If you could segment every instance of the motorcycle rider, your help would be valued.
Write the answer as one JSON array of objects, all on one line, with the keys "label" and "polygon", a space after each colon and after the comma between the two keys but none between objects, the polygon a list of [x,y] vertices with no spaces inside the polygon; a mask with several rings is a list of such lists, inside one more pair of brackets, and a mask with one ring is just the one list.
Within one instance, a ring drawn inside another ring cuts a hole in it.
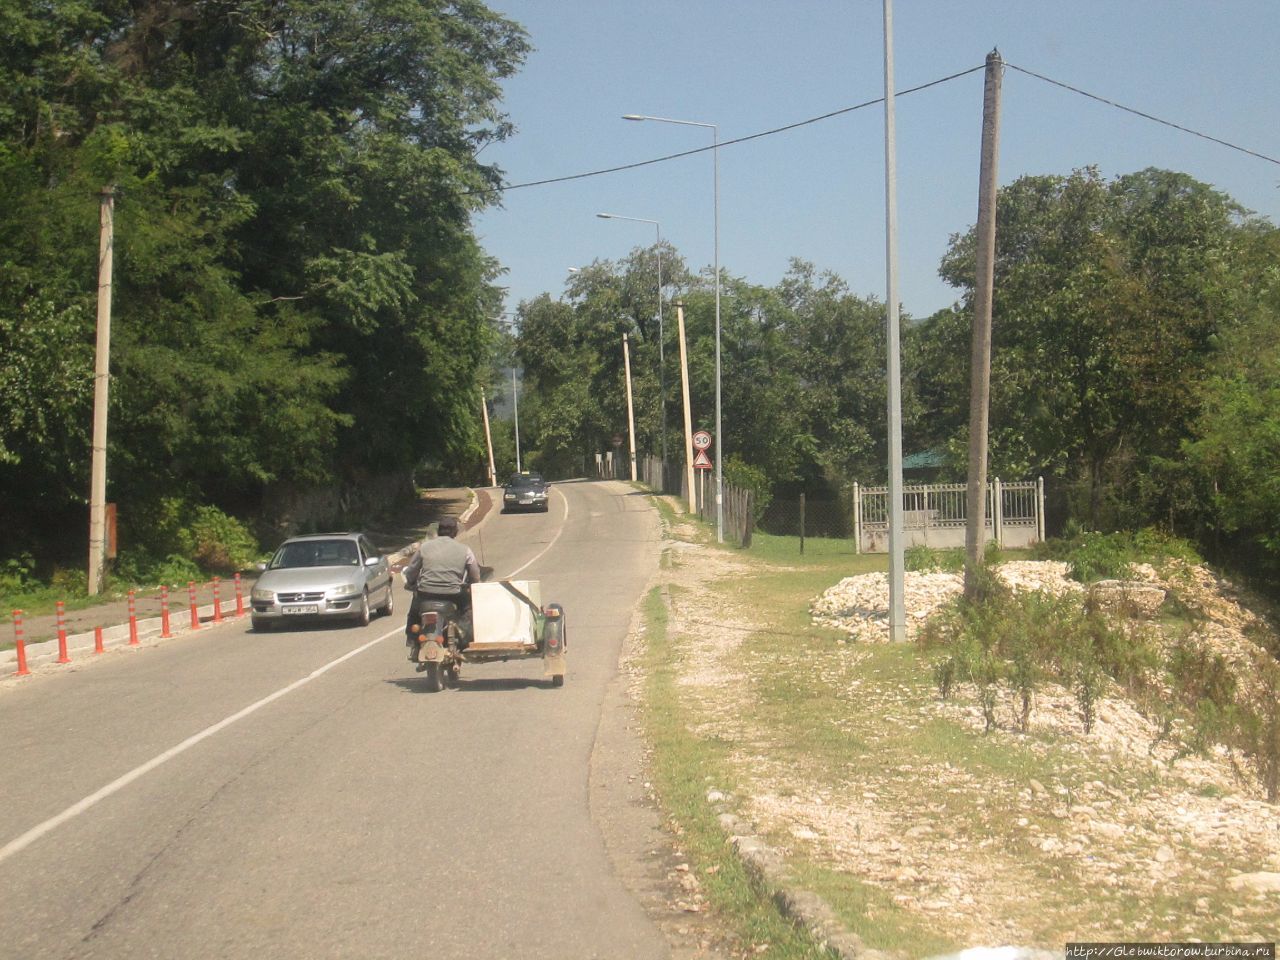
[{"label": "motorcycle rider", "polygon": [[410,628],[419,621],[421,603],[425,600],[449,601],[457,605],[464,647],[470,635],[470,584],[480,582],[482,577],[480,568],[472,549],[456,540],[459,527],[456,517],[444,517],[438,523],[436,538],[423,542],[404,572],[406,589],[414,590],[406,623],[406,640],[411,661],[417,659],[417,640]]}]

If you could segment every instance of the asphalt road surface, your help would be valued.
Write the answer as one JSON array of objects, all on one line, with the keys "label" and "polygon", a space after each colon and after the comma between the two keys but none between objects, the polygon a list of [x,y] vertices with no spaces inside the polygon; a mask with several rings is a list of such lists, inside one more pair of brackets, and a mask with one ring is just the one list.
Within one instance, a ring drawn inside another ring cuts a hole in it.
[{"label": "asphalt road surface", "polygon": [[538,660],[466,666],[459,689],[430,694],[406,657],[402,636],[405,593],[398,589],[396,614],[362,627],[334,625],[258,634],[240,620],[54,675],[7,682],[0,689],[0,958],[182,958],[641,958],[670,956],[664,938],[620,878],[591,807],[588,768],[630,617],[658,559],[659,524],[646,499],[620,483],[554,484],[549,514],[491,515],[462,538],[497,576],[541,580],[543,601],[563,603],[568,630],[568,674],[564,688],[549,687]]}]

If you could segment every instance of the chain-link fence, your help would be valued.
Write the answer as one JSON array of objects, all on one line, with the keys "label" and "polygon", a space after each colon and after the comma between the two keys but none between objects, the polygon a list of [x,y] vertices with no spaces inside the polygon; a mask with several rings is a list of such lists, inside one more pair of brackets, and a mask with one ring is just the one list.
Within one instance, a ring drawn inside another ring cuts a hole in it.
[{"label": "chain-link fence", "polygon": [[767,504],[759,523],[759,529],[773,535],[848,539],[853,536],[852,498],[810,498],[806,494],[795,498],[774,498]]}]

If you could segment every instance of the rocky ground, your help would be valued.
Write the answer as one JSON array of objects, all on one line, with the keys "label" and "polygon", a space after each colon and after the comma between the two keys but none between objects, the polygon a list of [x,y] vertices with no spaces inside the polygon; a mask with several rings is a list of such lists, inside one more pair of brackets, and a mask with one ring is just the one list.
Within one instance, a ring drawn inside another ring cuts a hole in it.
[{"label": "rocky ground", "polygon": [[[1009,707],[997,730],[981,741],[1051,757],[1061,775],[977,777],[959,767],[903,761],[856,780],[819,780],[767,730],[752,728],[746,669],[736,651],[758,623],[749,603],[726,602],[725,582],[748,582],[759,562],[697,543],[695,533],[677,526],[672,532],[674,563],[664,578],[677,588],[668,628],[688,646],[682,674],[699,734],[739,744],[736,807],[766,835],[786,838],[786,853],[854,876],[889,893],[894,903],[972,945],[1006,943],[1045,945],[1046,931],[1070,931],[1071,939],[1121,939],[1136,931],[1151,939],[1275,940],[1280,930],[1280,808],[1265,802],[1255,782],[1225,750],[1190,755],[1118,694],[1104,699],[1091,733],[1084,734],[1069,691],[1046,687],[1036,698],[1029,732],[1018,733]],[[946,701],[859,672],[875,645],[887,640],[887,582],[882,573],[844,579],[811,602],[813,620],[849,636],[823,682],[845,683],[874,723],[858,731],[875,748],[936,719],[981,733],[985,723],[975,697],[963,691]],[[1233,588],[1202,567],[1182,565],[1162,571],[1142,566],[1130,582],[1100,588],[1128,616],[1153,617],[1170,591],[1194,614],[1195,637],[1234,664],[1244,664],[1257,648],[1250,636],[1266,625],[1240,603]],[[944,573],[908,573],[905,594],[910,632],[915,633],[938,607],[961,591],[961,577]],[[1015,588],[1085,596],[1060,562],[1015,562],[1002,565],[1000,575]]]}]

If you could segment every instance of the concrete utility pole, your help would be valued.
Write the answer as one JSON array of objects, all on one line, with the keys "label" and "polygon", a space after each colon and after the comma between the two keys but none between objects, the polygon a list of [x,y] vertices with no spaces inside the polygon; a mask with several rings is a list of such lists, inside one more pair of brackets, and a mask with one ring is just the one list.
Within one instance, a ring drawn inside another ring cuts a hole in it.
[{"label": "concrete utility pole", "polygon": [[490,486],[496,487],[496,473],[492,442],[490,424],[487,408],[487,403],[483,388],[481,391],[481,399],[482,411],[488,458],[488,469],[490,482]]},{"label": "concrete utility pole", "polygon": [[903,512],[899,314],[897,285],[896,129],[895,118],[892,19],[892,0],[884,0],[885,139],[886,169],[886,257],[887,279],[886,317],[887,372],[888,407],[887,414],[888,439],[889,587],[889,624],[891,641],[906,641],[905,602],[905,570]]},{"label": "concrete utility pole", "polygon": [[965,586],[965,595],[973,600],[977,591],[977,575],[983,563],[985,547],[985,517],[987,474],[992,314],[996,231],[1000,98],[1003,62],[997,49],[986,57],[975,259],[976,275],[971,355],[971,399],[969,429]]},{"label": "concrete utility pole", "polygon": [[622,338],[623,344],[629,437],[630,478],[632,482],[637,482],[637,466],[631,377],[629,355],[629,340],[628,335],[624,333]]},{"label": "concrete utility pole", "polygon": [[514,431],[516,462],[516,472],[521,473],[520,443],[519,436],[518,395],[517,389],[516,374],[515,368],[512,366],[512,390],[514,421]]},{"label": "concrete utility pole", "polygon": [[94,414],[92,435],[89,548],[87,593],[96,596],[102,590],[107,549],[106,536],[106,467],[111,305],[113,259],[113,229],[114,187],[108,185],[100,192],[100,245],[94,395]]},{"label": "concrete utility pole", "polygon": [[677,316],[683,404],[684,442],[687,491],[690,513],[696,512],[696,496],[694,477],[690,396],[684,316],[684,303],[677,301],[675,305]]}]

